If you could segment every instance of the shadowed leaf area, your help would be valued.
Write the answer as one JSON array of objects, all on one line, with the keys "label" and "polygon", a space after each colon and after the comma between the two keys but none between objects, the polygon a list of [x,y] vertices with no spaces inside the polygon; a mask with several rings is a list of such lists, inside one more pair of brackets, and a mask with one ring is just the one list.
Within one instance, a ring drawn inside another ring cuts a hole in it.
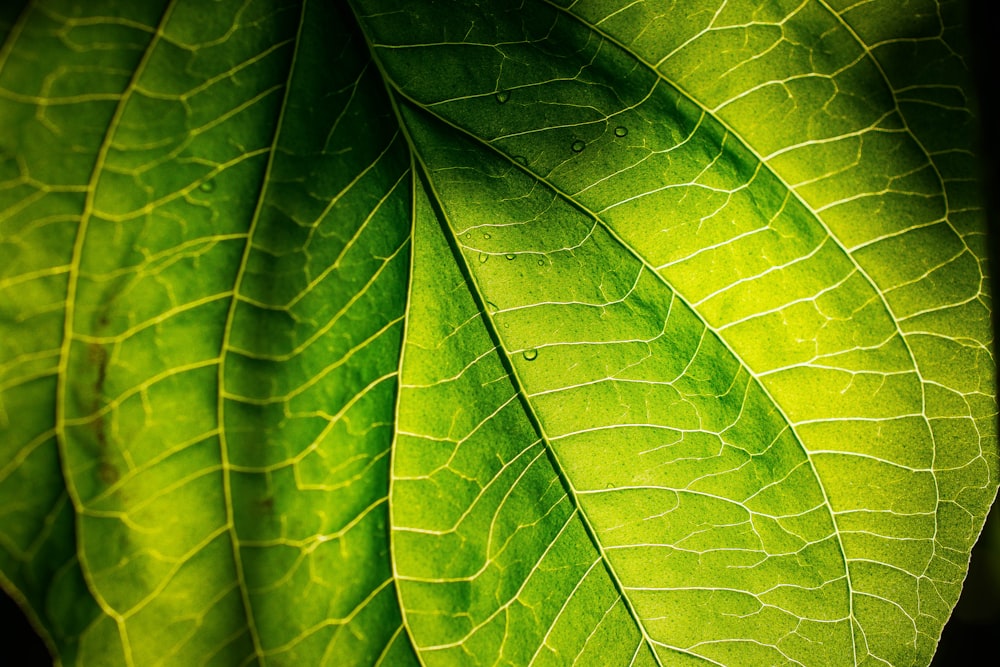
[{"label": "shadowed leaf area", "polygon": [[536,0],[353,0],[349,2],[45,0],[4,4],[0,25],[0,578],[62,665],[605,666],[927,666],[960,592],[969,558],[997,488],[996,401],[984,233],[962,4],[948,1]]}]

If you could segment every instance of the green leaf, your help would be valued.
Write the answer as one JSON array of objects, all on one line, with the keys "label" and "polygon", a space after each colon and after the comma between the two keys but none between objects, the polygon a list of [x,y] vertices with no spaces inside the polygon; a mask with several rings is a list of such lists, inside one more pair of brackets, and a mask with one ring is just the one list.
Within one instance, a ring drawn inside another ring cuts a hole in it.
[{"label": "green leaf", "polygon": [[960,2],[715,2],[353,0],[349,2],[46,0],[5,6],[0,16],[0,574],[63,665],[926,665],[960,592],[970,553],[997,488],[996,410],[984,215],[981,209]]}]

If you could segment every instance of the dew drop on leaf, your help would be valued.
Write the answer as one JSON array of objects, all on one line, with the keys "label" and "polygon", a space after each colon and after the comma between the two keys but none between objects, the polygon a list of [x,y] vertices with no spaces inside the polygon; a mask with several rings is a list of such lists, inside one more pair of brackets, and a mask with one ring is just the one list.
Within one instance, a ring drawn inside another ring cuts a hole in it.
[{"label": "dew drop on leaf", "polygon": [[479,256],[479,262],[481,263],[485,263],[489,260],[489,255],[485,253],[480,253]]},{"label": "dew drop on leaf", "polygon": [[628,129],[624,126],[619,126],[614,129],[614,133],[616,137],[625,137],[628,133]]},{"label": "dew drop on leaf", "polygon": [[522,155],[513,156],[513,160],[518,164],[522,166],[527,166],[528,163],[526,157]]},{"label": "dew drop on leaf", "polygon": [[545,261],[543,259],[539,259],[538,258],[537,263],[539,266],[543,266],[545,265]]},{"label": "dew drop on leaf", "polygon": [[515,255],[511,253],[509,253],[505,255],[505,258],[509,261],[511,261],[515,259]]},{"label": "dew drop on leaf", "polygon": [[584,141],[580,140],[575,140],[571,145],[571,151],[578,153],[583,151],[586,145]]},{"label": "dew drop on leaf", "polygon": [[487,308],[490,312],[495,312],[498,310],[498,306],[494,303],[490,301],[486,301],[485,304]]},{"label": "dew drop on leaf", "polygon": [[536,359],[538,355],[538,350],[534,349],[523,350],[522,354],[523,358],[527,361],[532,361]]},{"label": "dew drop on leaf", "polygon": [[488,233],[484,233],[482,238],[487,240],[491,238],[491,235]]},{"label": "dew drop on leaf", "polygon": [[201,191],[207,193],[213,192],[215,188],[215,184],[213,180],[208,180],[200,184],[199,189]]},{"label": "dew drop on leaf", "polygon": [[503,104],[510,100],[510,91],[500,91],[495,94],[495,98],[498,104]]}]

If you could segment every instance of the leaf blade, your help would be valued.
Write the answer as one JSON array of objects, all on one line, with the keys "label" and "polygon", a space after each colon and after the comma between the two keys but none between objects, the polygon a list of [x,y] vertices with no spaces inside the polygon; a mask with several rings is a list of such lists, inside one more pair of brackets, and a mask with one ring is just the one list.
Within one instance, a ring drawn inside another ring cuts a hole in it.
[{"label": "leaf blade", "polygon": [[[898,288],[900,280],[892,277],[875,282],[868,274],[873,264],[866,255],[866,247],[855,248],[854,254],[842,250],[843,246],[818,214],[793,191],[770,207],[780,212],[789,207],[800,211],[775,232],[792,232],[793,243],[781,239],[765,248],[763,271],[750,272],[763,287],[739,275],[747,262],[720,262],[718,254],[702,262],[705,268],[672,267],[681,257],[662,257],[663,275],[703,312],[706,321],[718,330],[743,323],[744,319],[774,314],[773,320],[785,316],[784,307],[810,301],[847,283],[832,305],[841,312],[856,311],[874,298],[883,302],[883,310],[847,323],[860,345],[837,347],[838,340],[819,340],[832,349],[817,351],[811,360],[821,362],[810,368],[784,368],[781,364],[766,365],[758,342],[763,334],[794,337],[795,329],[772,325],[738,337],[731,330],[725,333],[739,353],[756,354],[757,368],[769,390],[786,407],[793,422],[808,434],[811,456],[830,486],[838,514],[851,526],[844,531],[852,570],[859,581],[858,607],[867,620],[859,627],[862,654],[870,650],[864,635],[866,627],[873,635],[873,657],[905,662],[929,654],[927,638],[938,634],[957,591],[933,598],[925,593],[929,585],[947,590],[955,575],[949,572],[950,556],[934,555],[936,531],[928,534],[922,516],[912,515],[908,520],[896,507],[906,507],[914,478],[918,490],[930,499],[923,504],[939,505],[935,498],[942,497],[939,511],[945,522],[955,521],[951,495],[956,492],[937,488],[944,483],[966,485],[962,492],[968,498],[977,488],[988,489],[995,477],[995,460],[970,425],[982,424],[987,439],[992,410],[987,404],[983,410],[937,413],[935,407],[925,408],[926,393],[941,385],[935,377],[930,383],[922,380],[913,348],[919,346],[914,335],[907,338],[883,294],[887,279],[890,288]],[[520,26],[510,28],[496,43],[481,36],[495,27],[474,17],[476,10],[457,15],[454,12],[437,22],[428,20],[420,24],[411,42],[394,40],[391,28],[383,26],[394,19],[380,16],[372,22],[383,31],[375,41],[397,88],[407,97],[444,119],[458,131],[481,139],[554,186],[585,209],[602,218],[622,201],[631,203],[630,189],[642,195],[643,185],[654,180],[655,168],[640,170],[627,168],[641,164],[642,160],[620,167],[622,159],[615,154],[614,141],[634,136],[632,128],[639,123],[614,124],[638,107],[623,102],[626,99],[640,99],[640,104],[655,99],[655,86],[646,95],[624,95],[620,87],[601,98],[604,107],[573,106],[573,91],[568,88],[574,77],[567,74],[565,78],[549,73],[559,65],[542,64],[543,54],[551,60],[554,52],[570,62],[569,52],[587,53],[595,72],[586,74],[587,84],[608,81],[612,77],[601,74],[600,49],[614,48],[586,35],[574,40],[567,31],[558,32],[569,47],[552,39],[532,52],[534,44]],[[720,162],[728,160],[732,166],[728,175],[724,165],[715,179],[709,173],[701,187],[720,190],[725,199],[767,177],[781,188],[781,181],[768,170],[753,169],[753,151],[726,144],[727,141],[739,140],[728,126],[712,132],[703,111],[687,114],[696,130],[680,142],[675,138],[669,146],[690,143],[700,127],[706,127],[707,139],[700,142],[714,151],[702,149]],[[943,421],[959,421],[967,426],[966,454],[958,455],[966,481],[958,482],[959,475],[926,459],[935,456],[932,442],[945,428]],[[625,242],[638,248],[640,256],[653,257],[654,267],[662,260],[652,254],[663,248],[670,252],[670,243],[654,243],[659,227],[634,225],[634,228],[622,227],[640,220],[642,205],[608,223],[612,228],[621,231]],[[482,76],[454,75],[464,87],[452,87],[450,97],[434,86],[436,79],[414,68],[430,58],[454,60],[457,69],[466,61],[482,68]],[[846,452],[842,446],[829,447],[829,435],[819,434],[821,420],[851,418],[854,431],[869,443],[868,451],[852,451],[857,441],[849,438]],[[900,441],[916,438],[925,442],[917,456],[895,450],[888,460],[872,453],[888,443],[881,435],[881,428],[906,430]],[[925,546],[893,557],[888,548],[892,537],[880,534],[887,521],[897,521],[896,529],[916,535]],[[855,479],[870,480],[881,474],[896,491],[877,490],[871,485],[850,489],[855,485],[834,472],[846,464],[856,468]],[[985,357],[972,357],[970,374],[982,380],[965,391],[974,403],[980,387],[991,386]],[[910,636],[911,641],[880,640],[881,624],[886,612],[895,617],[896,633]],[[546,104],[557,110],[547,113],[552,129],[534,129],[533,123],[544,116],[530,114],[532,105]],[[662,214],[645,216],[647,222],[663,219],[663,214],[689,195],[677,195],[667,203],[645,207]],[[912,583],[895,591],[888,591],[883,582],[907,570]],[[984,317],[971,317],[978,340],[990,340]],[[969,541],[965,536],[959,541],[938,544],[938,551],[948,554],[953,548],[968,549]],[[809,383],[821,396],[800,400],[795,388]],[[677,236],[682,244],[693,236],[681,234],[706,221],[695,216]],[[558,18],[535,21],[538,26],[547,26],[550,36],[557,32]],[[685,177],[683,156],[676,158],[681,171],[675,178],[680,187],[693,176]],[[906,241],[925,252],[940,241]],[[732,315],[741,304],[751,304],[760,310],[751,310],[740,317]],[[975,512],[970,536],[985,515],[985,505]],[[868,522],[869,530],[854,527],[870,511],[877,517]],[[978,289],[981,303],[985,294],[981,291],[981,279],[973,278],[963,283]],[[746,219],[756,217],[753,206],[738,208]],[[585,162],[571,153],[599,151]],[[925,591],[921,602],[902,590]],[[866,377],[862,366],[859,373],[857,363],[869,364],[875,370]],[[613,71],[614,56],[606,56],[604,71]],[[922,350],[918,352],[925,367],[929,363],[940,369]],[[576,98],[594,105],[594,97],[578,93]],[[892,420],[897,415],[915,414],[916,420]],[[819,233],[802,234],[802,221]],[[717,247],[712,243],[696,242],[694,249],[707,246],[710,251]],[[887,568],[870,567],[871,561],[887,561]],[[778,261],[769,258],[768,247],[779,253]],[[878,427],[865,427],[865,421],[883,421]],[[914,281],[912,273],[902,279],[904,287]],[[917,260],[916,280],[926,260]],[[706,277],[717,282],[715,288],[703,284]],[[700,160],[689,160],[696,175]],[[822,359],[828,357],[835,361],[825,368]],[[511,103],[521,97],[526,101],[520,107]],[[934,215],[934,202],[923,209]],[[499,54],[495,58],[489,50],[492,43]],[[730,244],[724,235],[718,247]],[[861,279],[847,284],[856,272]],[[421,50],[436,55],[420,57]],[[966,213],[960,209],[954,213],[960,218]],[[705,171],[693,182],[697,187]],[[950,263],[946,249],[944,267]],[[929,411],[938,420],[923,416]],[[892,256],[902,251],[892,247]],[[962,379],[959,386],[971,387]],[[760,197],[767,202],[766,189]],[[746,233],[729,236],[738,239]]]},{"label": "leaf blade", "polygon": [[[65,239],[42,244],[35,197],[15,175],[0,186],[4,305],[4,409],[53,404],[45,382],[63,383],[65,493],[49,416],[4,423],[2,498],[16,497],[42,473],[46,495],[15,506],[3,523],[3,585],[23,590],[66,662],[166,663],[533,664],[811,664],[920,664],[928,660],[964,575],[964,563],[996,486],[995,413],[981,215],[975,195],[955,4],[926,2],[900,22],[886,3],[618,3],[352,3],[364,36],[345,7],[236,1],[199,15],[184,1],[158,30],[109,1],[83,17],[74,3],[50,1],[26,12],[35,40],[60,42],[59,57],[25,65],[32,43],[9,40],[0,72],[0,111],[26,132],[0,140],[23,176],[21,149]],[[45,342],[17,325],[65,318],[65,374],[46,370]],[[111,81],[60,74],[80,62],[122,60],[145,49],[152,67],[120,66]],[[84,141],[70,150],[50,130],[80,123]],[[87,105],[121,108],[120,123],[77,112]],[[66,295],[78,313],[27,293]],[[79,266],[66,259],[81,220]],[[78,596],[84,603],[77,618],[57,606]],[[126,100],[113,86],[140,82]]]}]

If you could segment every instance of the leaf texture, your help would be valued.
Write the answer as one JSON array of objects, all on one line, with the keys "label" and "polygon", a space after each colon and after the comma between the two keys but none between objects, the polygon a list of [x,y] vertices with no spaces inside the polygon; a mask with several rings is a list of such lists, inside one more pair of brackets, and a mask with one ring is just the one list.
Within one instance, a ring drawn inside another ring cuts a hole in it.
[{"label": "leaf texture", "polygon": [[0,572],[63,665],[926,665],[959,594],[969,554],[997,488],[996,411],[985,228],[978,190],[960,3],[932,2],[534,0],[522,3],[408,0],[155,2],[45,0],[3,10],[0,70]]}]

